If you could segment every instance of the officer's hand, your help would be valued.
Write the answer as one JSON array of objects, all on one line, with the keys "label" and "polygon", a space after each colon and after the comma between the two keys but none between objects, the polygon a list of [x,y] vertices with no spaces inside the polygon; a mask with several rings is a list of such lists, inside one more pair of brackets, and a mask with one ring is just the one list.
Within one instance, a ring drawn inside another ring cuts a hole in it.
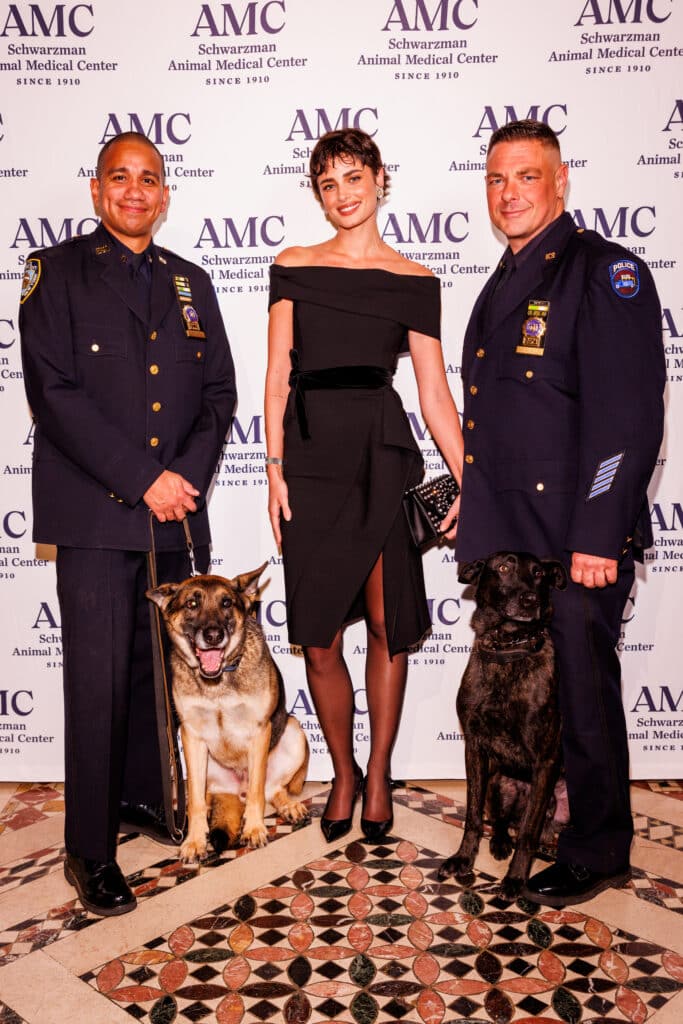
[{"label": "officer's hand", "polygon": [[601,588],[616,582],[618,571],[618,564],[617,560],[575,552],[572,554],[571,573],[571,579],[576,583],[591,589],[596,587]]},{"label": "officer's hand", "polygon": [[145,493],[143,499],[159,521],[164,522],[168,520],[182,521],[186,516],[188,512],[195,512],[197,507],[194,498],[198,496],[200,492],[190,483],[179,474],[165,469]]},{"label": "officer's hand", "polygon": [[460,505],[460,493],[455,500],[439,526],[439,531],[443,539],[452,540],[456,537],[458,522],[458,517]]}]

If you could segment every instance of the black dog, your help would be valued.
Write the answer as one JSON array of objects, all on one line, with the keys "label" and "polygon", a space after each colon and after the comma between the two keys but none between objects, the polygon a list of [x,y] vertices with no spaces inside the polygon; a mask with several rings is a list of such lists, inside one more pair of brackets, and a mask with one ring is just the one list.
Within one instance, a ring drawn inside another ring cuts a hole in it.
[{"label": "black dog", "polygon": [[465,738],[467,801],[465,828],[459,851],[445,861],[438,872],[441,880],[453,874],[459,881],[469,883],[483,830],[484,807],[488,788],[493,830],[490,848],[495,859],[507,859],[514,847],[509,831],[517,800],[508,796],[517,788],[507,784],[510,778],[528,781],[529,795],[519,823],[515,852],[501,887],[504,898],[516,899],[526,881],[560,767],[560,722],[554,649],[547,626],[552,614],[550,588],[565,589],[568,580],[563,565],[556,561],[543,561],[527,553],[499,552],[486,559],[464,565],[460,571],[459,582],[476,583],[476,610],[472,618],[475,640],[458,695],[456,707]]}]

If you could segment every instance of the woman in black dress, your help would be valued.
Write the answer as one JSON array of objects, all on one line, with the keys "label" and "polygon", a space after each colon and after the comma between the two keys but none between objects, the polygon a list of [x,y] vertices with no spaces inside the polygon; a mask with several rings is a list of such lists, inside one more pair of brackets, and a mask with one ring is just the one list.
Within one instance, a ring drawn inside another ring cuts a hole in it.
[{"label": "woman in black dress", "polygon": [[[406,679],[408,647],[418,642],[430,626],[420,554],[411,541],[401,504],[404,491],[422,480],[423,462],[400,399],[390,382],[400,353],[410,350],[424,419],[451,472],[460,481],[463,443],[458,415],[447,382],[440,342],[440,284],[427,268],[406,259],[381,240],[375,217],[388,182],[376,144],[363,131],[348,129],[322,135],[310,158],[311,187],[336,235],[323,244],[285,249],[271,267],[271,298],[265,408],[270,517],[276,541],[282,547],[290,641],[303,647],[309,687],[334,766],[334,781],[320,826],[330,842],[350,830],[354,804],[364,780],[353,754],[354,693],[342,650],[343,624],[363,615],[367,625],[366,689],[371,739],[360,824],[367,838],[378,840],[393,826],[389,760],[399,725]],[[448,538],[455,534],[456,502],[442,524]]]}]

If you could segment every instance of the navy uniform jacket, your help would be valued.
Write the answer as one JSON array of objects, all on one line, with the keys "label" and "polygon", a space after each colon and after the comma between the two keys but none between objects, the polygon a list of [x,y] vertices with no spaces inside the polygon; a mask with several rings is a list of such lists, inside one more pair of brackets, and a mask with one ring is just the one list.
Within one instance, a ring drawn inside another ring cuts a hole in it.
[{"label": "navy uniform jacket", "polygon": [[[212,284],[204,271],[167,250],[154,246],[149,311],[142,308],[121,256],[101,226],[94,233],[30,255],[29,267],[38,280],[22,301],[20,320],[25,386],[36,424],[33,473],[34,541],[74,547],[147,551],[150,545],[148,509],[143,500],[144,493],[165,468],[181,474],[200,491],[197,513],[189,517],[194,543],[208,544],[209,532],[205,500],[235,404],[234,370],[228,343]],[[186,277],[205,339],[187,337],[173,275]],[[179,549],[185,544],[181,523],[155,523],[155,539],[159,549]]]},{"label": "navy uniform jacket", "polygon": [[[645,493],[662,439],[665,370],[659,302],[649,269],[630,252],[591,231],[578,231],[571,217],[564,213],[512,277],[496,322],[486,323],[485,313],[495,274],[477,299],[466,333],[463,355],[465,461],[456,557],[469,562],[501,549],[529,550],[544,558],[574,551],[616,559],[653,543]],[[549,301],[543,355],[517,354],[532,299]]]}]

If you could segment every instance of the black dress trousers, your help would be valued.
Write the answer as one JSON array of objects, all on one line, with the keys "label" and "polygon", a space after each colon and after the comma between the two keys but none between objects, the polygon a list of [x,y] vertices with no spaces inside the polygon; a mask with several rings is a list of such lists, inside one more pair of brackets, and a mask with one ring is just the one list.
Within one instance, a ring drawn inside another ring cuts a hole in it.
[{"label": "black dress trousers", "polygon": [[633,558],[629,553],[620,565],[617,583],[606,587],[590,589],[570,582],[566,590],[553,595],[554,613],[551,626],[558,662],[563,751],[572,824],[559,835],[558,860],[577,862],[595,871],[613,873],[628,864],[633,828],[629,796],[629,756],[622,694],[620,664],[616,649],[621,633],[623,612],[634,582]]}]

